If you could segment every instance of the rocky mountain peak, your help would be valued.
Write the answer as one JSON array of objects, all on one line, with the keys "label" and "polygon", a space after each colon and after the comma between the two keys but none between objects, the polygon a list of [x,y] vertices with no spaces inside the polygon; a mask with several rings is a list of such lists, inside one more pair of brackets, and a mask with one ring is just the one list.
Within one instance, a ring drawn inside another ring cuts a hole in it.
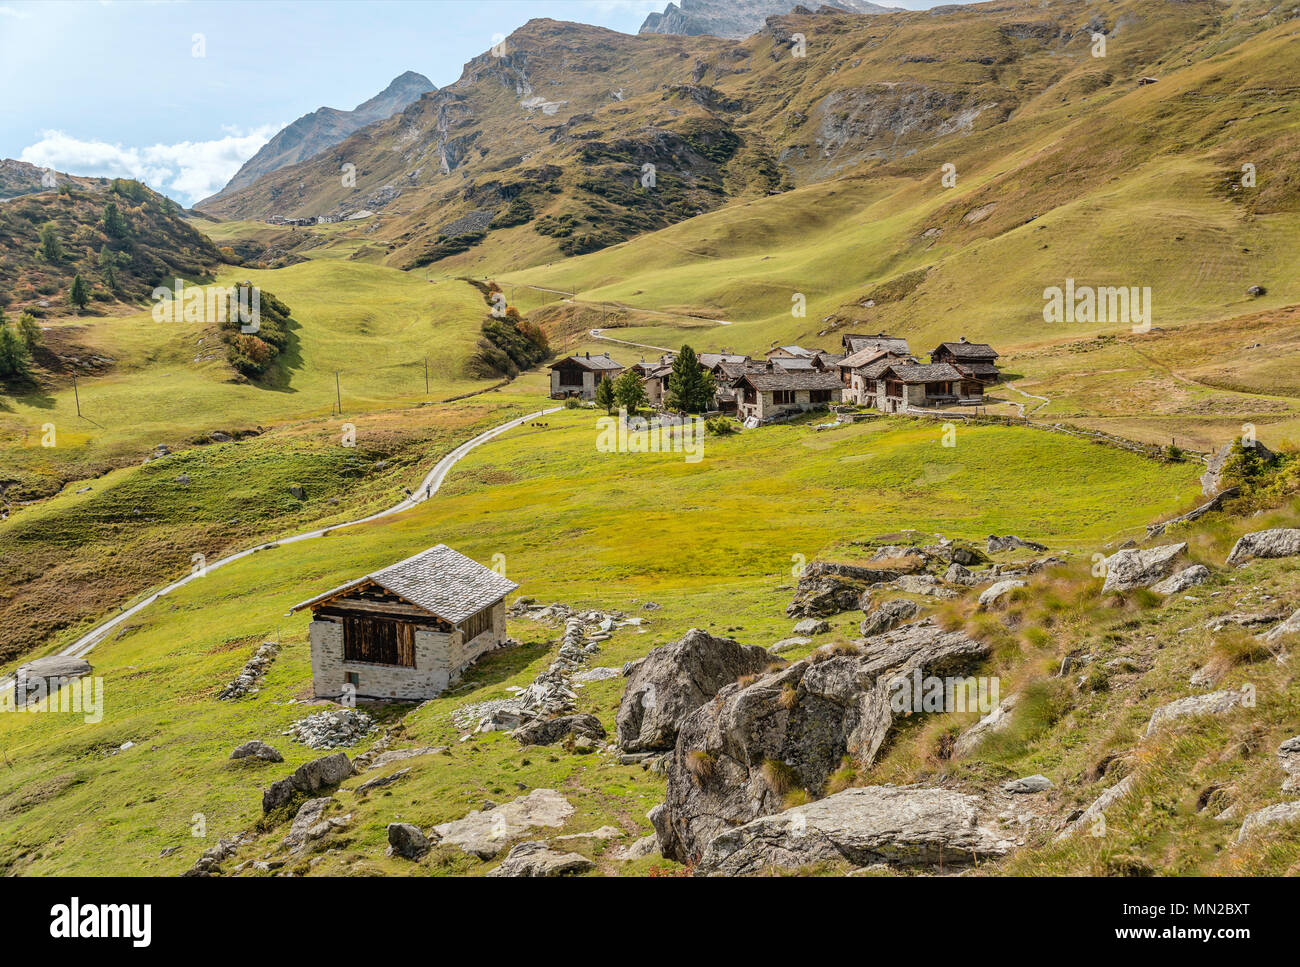
[{"label": "rocky mountain peak", "polygon": [[[768,16],[789,14],[802,4],[797,0],[680,0],[680,4],[670,1],[662,13],[650,13],[638,32],[642,34],[656,33],[661,34],[698,35],[707,34],[730,39],[743,39],[759,31]],[[838,11],[865,14],[889,13],[893,9],[862,0],[826,0],[820,3],[812,0],[804,6],[810,9],[827,8]]]}]

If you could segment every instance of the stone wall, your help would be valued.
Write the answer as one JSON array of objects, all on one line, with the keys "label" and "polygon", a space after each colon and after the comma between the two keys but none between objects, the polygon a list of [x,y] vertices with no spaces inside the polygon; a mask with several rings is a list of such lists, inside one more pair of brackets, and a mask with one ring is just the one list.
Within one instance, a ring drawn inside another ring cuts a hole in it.
[{"label": "stone wall", "polygon": [[441,693],[451,682],[451,639],[458,636],[421,628],[415,631],[415,668],[365,662],[346,661],[343,656],[343,630],[341,621],[317,619],[309,625],[314,695],[319,698],[338,699],[343,692],[349,672],[357,675],[356,697],[360,699],[426,699]]},{"label": "stone wall", "polygon": [[425,699],[434,697],[459,680],[463,671],[483,654],[499,646],[506,638],[505,604],[503,600],[492,607],[492,627],[466,643],[460,629],[445,633],[418,627],[415,633],[415,668],[344,660],[343,629],[341,620],[318,618],[309,625],[314,696],[318,698],[338,699],[343,692],[349,672],[358,676],[356,697],[360,699]]}]

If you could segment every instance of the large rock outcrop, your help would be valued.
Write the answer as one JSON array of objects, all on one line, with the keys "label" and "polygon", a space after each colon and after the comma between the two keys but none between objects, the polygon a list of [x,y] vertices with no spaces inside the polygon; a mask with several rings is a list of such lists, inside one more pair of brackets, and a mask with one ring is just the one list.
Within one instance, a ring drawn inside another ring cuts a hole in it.
[{"label": "large rock outcrop", "polygon": [[787,607],[786,612],[789,617],[830,617],[850,610],[865,609],[863,605],[869,601],[869,590],[876,585],[897,580],[905,572],[897,569],[871,568],[834,562],[814,561],[806,566],[800,576],[793,601]]},{"label": "large rock outcrop", "polygon": [[1300,528],[1276,528],[1245,534],[1236,542],[1226,562],[1228,566],[1236,566],[1244,563],[1252,558],[1280,558],[1300,555]]},{"label": "large rock outcrop", "polygon": [[1140,587],[1148,587],[1169,576],[1179,555],[1185,553],[1188,545],[1183,542],[1145,549],[1135,548],[1122,549],[1105,560],[1106,575],[1102,592],[1125,591]]},{"label": "large rock outcrop", "polygon": [[757,674],[778,660],[762,647],[742,645],[731,639],[717,638],[700,629],[692,629],[677,642],[655,648],[633,667],[616,718],[618,744],[627,752],[673,749],[681,722],[726,686],[747,675]]},{"label": "large rock outcrop", "polygon": [[758,819],[718,834],[709,844],[698,866],[699,872],[732,875],[752,874],[769,867],[794,868],[821,861],[846,861],[855,866],[883,863],[902,866],[929,865],[955,867],[1004,856],[1018,845],[1017,838],[1001,829],[997,816],[1000,809],[981,797],[946,789],[878,786],[847,789],[819,801]]},{"label": "large rock outcrop", "polygon": [[668,772],[666,803],[652,817],[664,855],[684,863],[701,857],[712,838],[728,828],[782,811],[786,793],[801,788],[818,796],[846,756],[863,767],[871,765],[895,721],[894,698],[904,690],[910,697],[913,675],[945,677],[963,675],[986,656],[988,647],[959,632],[946,632],[927,620],[860,643],[857,653],[822,652],[744,685],[732,683],[683,722]]},{"label": "large rock outcrop", "polygon": [[291,775],[272,784],[263,794],[263,810],[268,813],[293,799],[297,793],[312,794],[336,785],[353,774],[353,765],[345,753],[340,752],[303,764]]}]

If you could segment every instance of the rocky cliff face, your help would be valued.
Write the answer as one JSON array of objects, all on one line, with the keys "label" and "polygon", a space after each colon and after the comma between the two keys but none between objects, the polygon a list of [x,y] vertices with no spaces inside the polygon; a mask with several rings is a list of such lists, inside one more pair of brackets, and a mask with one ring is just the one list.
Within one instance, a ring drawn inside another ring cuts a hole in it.
[{"label": "rocky cliff face", "polygon": [[403,110],[425,93],[437,89],[427,77],[408,70],[396,78],[383,91],[349,111],[323,107],[299,118],[280,131],[243,165],[221,192],[206,201],[212,200],[252,184],[260,178],[283,167],[303,161],[340,142],[365,126],[389,117]]},{"label": "rocky cliff face", "polygon": [[[744,39],[762,28],[767,17],[790,13],[800,6],[798,0],[681,0],[680,4],[669,2],[662,13],[650,13],[639,30],[640,34],[710,35],[734,39]],[[810,1],[806,6],[812,9],[824,6],[847,12],[874,14],[891,12],[889,8],[861,0],[825,0],[824,4]]]}]

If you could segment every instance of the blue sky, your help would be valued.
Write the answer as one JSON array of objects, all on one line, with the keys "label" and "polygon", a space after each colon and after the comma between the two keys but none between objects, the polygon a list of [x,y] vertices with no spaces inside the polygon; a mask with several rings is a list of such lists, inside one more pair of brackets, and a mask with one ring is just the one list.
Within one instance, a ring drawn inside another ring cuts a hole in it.
[{"label": "blue sky", "polygon": [[[348,110],[383,89],[393,77],[408,69],[423,73],[439,88],[456,80],[465,61],[491,47],[495,34],[507,34],[534,16],[579,21],[634,34],[648,12],[662,9],[668,0],[321,0],[314,2],[224,2],[0,0],[0,155],[81,175],[134,175],[187,205],[216,191],[278,128],[323,105]],[[938,0],[885,0],[893,6],[928,7]]]}]

